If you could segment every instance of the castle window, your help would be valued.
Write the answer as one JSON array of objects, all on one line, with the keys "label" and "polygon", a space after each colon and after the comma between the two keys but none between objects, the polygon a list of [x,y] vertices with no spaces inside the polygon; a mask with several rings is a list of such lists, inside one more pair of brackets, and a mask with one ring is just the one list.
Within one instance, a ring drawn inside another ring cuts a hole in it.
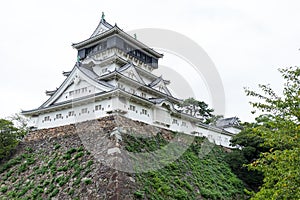
[{"label": "castle window", "polygon": [[143,61],[147,60],[146,59],[146,58],[145,54],[142,53],[141,55],[143,56],[141,56]]},{"label": "castle window", "polygon": [[182,122],[181,126],[186,126],[186,122]]},{"label": "castle window", "polygon": [[96,111],[101,110],[101,105],[96,105],[95,108]]},{"label": "castle window", "polygon": [[56,114],[56,119],[61,119],[62,118],[62,114]]},{"label": "castle window", "polygon": [[142,114],[147,115],[147,110],[146,109],[142,109]]},{"label": "castle window", "polygon": [[74,114],[74,111],[69,111],[68,114],[68,116],[74,116],[75,112]]},{"label": "castle window", "polygon": [[82,110],[81,108],[81,113],[83,114],[87,113],[87,108],[83,108]]},{"label": "castle window", "polygon": [[178,124],[178,123],[177,119],[173,119],[172,124]]},{"label": "castle window", "polygon": [[74,95],[74,91],[70,91],[69,93],[69,97],[70,96]]},{"label": "castle window", "polygon": [[102,71],[102,73],[105,73],[109,70],[107,68],[103,68]]},{"label": "castle window", "polygon": [[50,121],[50,116],[45,116],[44,119],[44,121]]},{"label": "castle window", "polygon": [[76,89],[75,92],[75,94],[79,94],[80,93],[80,89]]},{"label": "castle window", "polygon": [[87,92],[87,87],[85,87],[81,89],[82,93]]},{"label": "castle window", "polygon": [[118,88],[123,89],[124,87],[124,85],[120,83],[118,83]]},{"label": "castle window", "polygon": [[135,111],[135,106],[131,105],[130,104],[129,110]]},{"label": "castle window", "polygon": [[141,97],[146,98],[146,93],[143,93],[142,91],[141,96]]}]

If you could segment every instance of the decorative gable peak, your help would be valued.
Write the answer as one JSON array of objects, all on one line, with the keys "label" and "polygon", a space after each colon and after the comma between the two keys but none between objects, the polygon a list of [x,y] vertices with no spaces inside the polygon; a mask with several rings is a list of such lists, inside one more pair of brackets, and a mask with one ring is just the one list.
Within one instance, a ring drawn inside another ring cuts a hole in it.
[{"label": "decorative gable peak", "polygon": [[113,29],[113,26],[107,22],[106,23],[105,16],[104,12],[102,12],[102,16],[100,21],[97,27],[93,33],[90,38],[91,38],[104,32],[111,29],[112,27]]},{"label": "decorative gable peak", "polygon": [[158,77],[150,83],[148,85],[151,87],[153,87],[162,83],[165,85],[171,84],[170,83],[170,81],[168,80],[164,80],[162,77],[162,75]]},{"label": "decorative gable peak", "polygon": [[129,63],[119,69],[118,71],[117,69],[118,72],[140,83],[145,84],[145,83],[142,78],[136,70],[133,64],[131,63]]},{"label": "decorative gable peak", "polygon": [[220,119],[216,122],[216,126],[220,128],[233,127],[240,127],[239,120],[237,117],[233,117],[229,118]]}]

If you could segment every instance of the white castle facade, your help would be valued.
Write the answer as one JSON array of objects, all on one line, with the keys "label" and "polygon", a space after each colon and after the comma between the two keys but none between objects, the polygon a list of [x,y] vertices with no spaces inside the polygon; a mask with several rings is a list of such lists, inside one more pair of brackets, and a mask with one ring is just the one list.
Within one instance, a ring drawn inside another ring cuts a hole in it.
[{"label": "white castle facade", "polygon": [[239,132],[238,125],[236,118],[226,119],[219,123],[219,126],[209,126],[201,123],[200,120],[176,109],[176,105],[180,104],[182,100],[178,99],[171,94],[167,87],[170,82],[153,74],[152,71],[158,68],[158,60],[164,56],[157,52],[123,31],[117,25],[113,26],[105,21],[103,16],[101,21],[91,37],[81,42],[71,45],[78,50],[78,61],[71,71],[62,73],[66,77],[62,84],[55,91],[46,91],[46,94],[50,96],[48,100],[39,107],[39,108],[22,112],[23,115],[30,117],[30,127],[36,129],[43,129],[66,125],[116,114],[124,116],[131,119],[141,121],[151,125],[198,136],[205,136],[211,141],[226,147],[230,147],[230,140],[233,135]]}]

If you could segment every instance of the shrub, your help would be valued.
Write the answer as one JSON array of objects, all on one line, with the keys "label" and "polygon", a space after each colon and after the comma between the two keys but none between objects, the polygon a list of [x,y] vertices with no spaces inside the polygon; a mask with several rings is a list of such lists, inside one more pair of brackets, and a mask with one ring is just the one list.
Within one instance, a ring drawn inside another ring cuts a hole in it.
[{"label": "shrub", "polygon": [[54,150],[56,150],[60,148],[62,146],[59,144],[55,144],[54,146]]},{"label": "shrub", "polygon": [[86,184],[91,184],[92,182],[93,181],[89,178],[86,178],[82,181]]},{"label": "shrub", "polygon": [[76,151],[76,149],[75,148],[71,148],[65,153],[70,154],[77,152]]},{"label": "shrub", "polygon": [[70,194],[70,196],[74,194],[75,190],[74,189],[70,189],[68,193],[69,196]]},{"label": "shrub", "polygon": [[68,160],[72,159],[71,158],[71,154],[70,153],[66,153],[65,155],[64,153],[63,159]]},{"label": "shrub", "polygon": [[67,171],[68,170],[68,166],[66,165],[64,166],[62,166],[57,169],[57,171]]},{"label": "shrub", "polygon": [[0,188],[0,192],[5,193],[8,189],[8,187],[7,186],[3,186]]},{"label": "shrub", "polygon": [[28,164],[25,163],[21,164],[18,170],[18,172],[21,172],[19,173],[23,172],[27,170],[27,165]]},{"label": "shrub", "polygon": [[34,152],[32,151],[34,150],[30,147],[26,147],[25,150],[30,153]]},{"label": "shrub", "polygon": [[53,189],[55,190],[50,194],[50,198],[55,197],[59,192],[60,191],[56,188],[57,189]]},{"label": "shrub", "polygon": [[83,156],[84,154],[84,152],[80,151],[82,152],[78,152],[75,156],[74,159],[77,159]]},{"label": "shrub", "polygon": [[20,129],[16,128],[11,121],[3,119],[0,119],[0,133],[1,131],[0,138],[0,161],[1,161],[7,158],[11,155],[13,149],[18,145],[19,141],[19,140],[25,133],[25,131]]},{"label": "shrub", "polygon": [[139,199],[142,199],[144,197],[144,193],[143,192],[138,190],[139,191],[135,191],[134,194],[134,196]]}]

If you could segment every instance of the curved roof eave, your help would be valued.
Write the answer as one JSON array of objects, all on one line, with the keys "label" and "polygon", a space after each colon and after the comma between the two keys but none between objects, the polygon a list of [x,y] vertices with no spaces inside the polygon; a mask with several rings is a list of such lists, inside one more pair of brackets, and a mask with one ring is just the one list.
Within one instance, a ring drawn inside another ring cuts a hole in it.
[{"label": "curved roof eave", "polygon": [[153,49],[149,47],[143,43],[136,39],[131,36],[125,32],[115,25],[113,28],[107,30],[100,34],[77,43],[73,43],[72,46],[72,47],[77,49],[79,50],[86,46],[90,46],[97,42],[97,41],[106,37],[113,34],[117,34],[121,36],[129,41],[133,43],[140,48],[158,58],[162,58],[163,56],[164,55],[157,52]]}]

